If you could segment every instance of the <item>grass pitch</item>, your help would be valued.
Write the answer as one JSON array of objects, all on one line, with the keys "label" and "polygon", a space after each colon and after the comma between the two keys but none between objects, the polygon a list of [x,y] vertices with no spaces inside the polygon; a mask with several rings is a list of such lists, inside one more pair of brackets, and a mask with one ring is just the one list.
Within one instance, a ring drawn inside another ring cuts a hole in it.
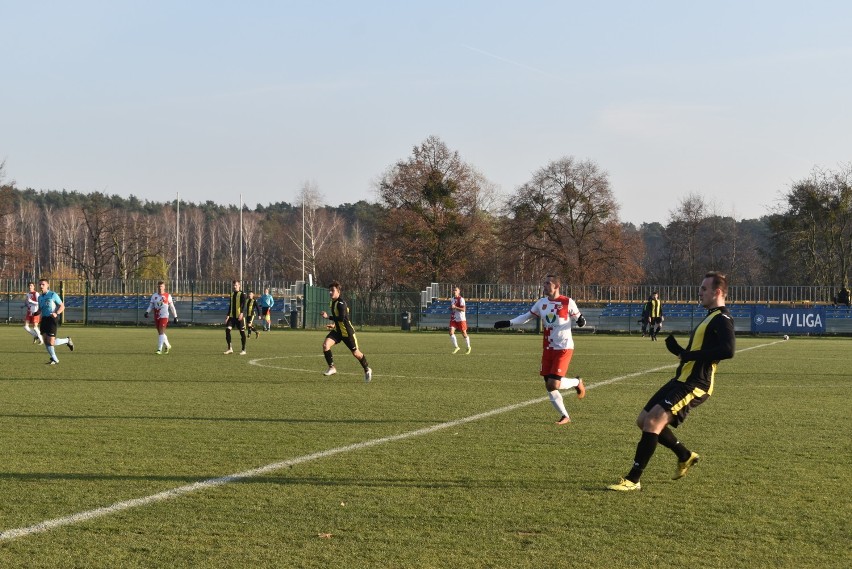
[{"label": "grass pitch", "polygon": [[370,385],[344,345],[334,349],[338,375],[323,378],[322,332],[276,330],[248,342],[248,356],[224,355],[224,330],[170,328],[171,355],[155,356],[156,334],[152,329],[66,328],[77,348],[58,347],[59,366],[46,366],[47,354],[18,327],[1,327],[0,421],[3,464],[0,474],[0,567],[532,567],[846,567],[850,558],[852,462],[849,425],[850,339],[738,338],[738,357],[721,363],[714,395],[676,433],[703,458],[684,480],[670,481],[676,458],[660,446],[643,477],[643,492],[623,494],[603,490],[629,469],[639,434],[633,420],[650,395],[673,374],[675,361],[662,345],[635,337],[579,336],[571,371],[584,377],[590,393],[582,402],[565,392],[573,423],[560,428],[537,373],[541,338],[527,334],[472,334],[473,353],[452,355],[446,333],[358,333],[375,375]]}]

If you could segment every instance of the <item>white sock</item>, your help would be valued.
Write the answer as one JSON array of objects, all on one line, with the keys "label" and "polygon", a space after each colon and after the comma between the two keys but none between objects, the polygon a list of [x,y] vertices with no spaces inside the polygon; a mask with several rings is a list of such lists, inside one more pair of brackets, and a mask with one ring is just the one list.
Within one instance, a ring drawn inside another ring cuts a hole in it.
[{"label": "white sock", "polygon": [[469,336],[467,337],[465,337],[466,347],[469,348],[470,348],[470,340]]},{"label": "white sock", "polygon": [[166,348],[169,349],[171,348],[170,344],[168,340],[167,335],[163,334],[162,336],[163,342]]},{"label": "white sock", "polygon": [[27,332],[29,334],[33,337],[36,338],[38,337],[36,330],[31,328],[27,325],[25,325],[24,328]]},{"label": "white sock", "polygon": [[572,389],[579,385],[580,379],[578,378],[563,378],[560,383],[559,390]]},{"label": "white sock", "polygon": [[164,337],[166,337],[162,334],[159,334],[158,337],[158,351],[162,350],[162,349],[164,342]]},{"label": "white sock", "polygon": [[549,391],[549,395],[551,402],[556,409],[563,416],[569,416],[568,412],[564,405],[562,394],[558,390],[554,390],[550,392]]},{"label": "white sock", "polygon": [[66,337],[67,338],[59,339],[58,338],[55,340],[55,344],[56,346],[60,345],[64,345],[68,343],[68,338]]},{"label": "white sock", "polygon": [[450,337],[451,339],[451,343],[454,348],[458,348],[458,345],[457,340],[455,335],[451,335]]}]

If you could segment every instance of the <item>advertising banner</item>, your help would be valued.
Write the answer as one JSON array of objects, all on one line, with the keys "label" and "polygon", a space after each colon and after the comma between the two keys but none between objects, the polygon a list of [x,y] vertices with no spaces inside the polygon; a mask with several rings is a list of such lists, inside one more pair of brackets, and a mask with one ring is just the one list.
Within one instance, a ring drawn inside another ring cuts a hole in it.
[{"label": "advertising banner", "polygon": [[752,306],[751,331],[759,333],[808,334],[821,334],[825,333],[826,316],[824,307],[802,308],[772,308]]}]

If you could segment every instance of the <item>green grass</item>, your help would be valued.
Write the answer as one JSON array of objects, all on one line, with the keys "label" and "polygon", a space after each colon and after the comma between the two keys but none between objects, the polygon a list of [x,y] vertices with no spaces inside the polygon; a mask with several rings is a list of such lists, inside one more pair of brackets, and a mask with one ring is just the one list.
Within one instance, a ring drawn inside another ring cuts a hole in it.
[{"label": "green grass", "polygon": [[0,542],[0,567],[601,567],[846,567],[850,558],[852,465],[849,424],[851,340],[739,338],[738,349],[761,345],[721,364],[715,394],[677,432],[703,459],[684,480],[670,481],[676,458],[661,446],[644,474],[642,493],[622,494],[603,490],[629,469],[639,434],[633,421],[646,399],[673,373],[671,368],[597,386],[602,381],[675,363],[662,344],[633,337],[579,336],[571,370],[587,379],[588,398],[565,397],[574,422],[560,428],[537,374],[541,339],[530,334],[473,335],[473,354],[451,356],[447,334],[361,332],[358,339],[374,370],[374,382],[365,385],[360,367],[343,346],[334,348],[339,375],[325,379],[321,345],[325,333],[277,330],[250,341],[247,356],[225,355],[223,330],[170,329],[173,353],[156,357],[154,330],[67,327],[78,349],[58,348],[60,366],[45,366],[46,353],[18,327],[1,327],[0,427],[3,435],[0,477],[0,531],[21,528],[206,480],[354,444],[408,433],[530,400],[532,404],[440,430],[304,461],[257,477]]}]

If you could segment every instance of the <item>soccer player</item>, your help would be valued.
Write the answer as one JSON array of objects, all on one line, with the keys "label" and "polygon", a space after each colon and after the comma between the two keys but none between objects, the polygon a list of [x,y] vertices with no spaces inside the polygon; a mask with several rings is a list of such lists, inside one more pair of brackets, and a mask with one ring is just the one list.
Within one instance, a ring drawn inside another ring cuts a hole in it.
[{"label": "soccer player", "polygon": [[239,330],[241,338],[241,350],[240,355],[246,355],[246,324],[244,316],[246,298],[245,293],[241,291],[241,282],[235,279],[232,283],[233,290],[231,294],[228,314],[225,319],[226,333],[227,349],[223,354],[233,354],[232,344],[231,331],[234,326]]},{"label": "soccer player", "polygon": [[341,284],[337,281],[332,281],[328,287],[330,299],[329,313],[322,311],[321,316],[332,321],[327,327],[330,331],[323,342],[323,353],[329,368],[323,373],[326,377],[337,373],[334,363],[331,348],[336,344],[342,342],[348,347],[352,354],[360,363],[364,371],[365,382],[370,382],[372,378],[372,371],[368,364],[366,356],[359,349],[353,326],[352,326],[347,305],[341,297]]},{"label": "soccer player", "polygon": [[263,294],[258,301],[258,305],[260,308],[260,315],[263,322],[263,331],[269,331],[271,327],[271,312],[274,305],[274,299],[270,292],[270,288],[265,288]]},{"label": "soccer player", "polygon": [[42,278],[39,282],[40,294],[38,298],[39,306],[36,315],[41,316],[39,326],[40,332],[50,359],[46,364],[55,365],[59,363],[55,350],[55,345],[67,345],[70,351],[74,351],[74,345],[70,337],[62,339],[56,339],[59,315],[64,311],[65,306],[59,295],[49,289],[49,281]]},{"label": "soccer player", "polygon": [[726,276],[718,272],[707,272],[699,288],[699,302],[709,312],[692,332],[686,348],[682,348],[671,333],[665,340],[666,346],[680,361],[675,376],[654,394],[639,414],[636,423],[642,432],[636,451],[633,465],[629,473],[616,484],[607,487],[612,491],[635,491],[641,489],[640,477],[654,453],[658,443],[672,450],[679,460],[672,479],[676,480],[682,478],[701,456],[691,451],[680,442],[668,426],[676,427],[685,421],[690,410],[706,401],[713,394],[715,374],[719,360],[734,358],[735,348],[734,322],[725,304],[728,285]]},{"label": "soccer player", "polygon": [[151,296],[150,303],[143,316],[147,319],[150,312],[154,312],[154,321],[157,329],[158,337],[157,355],[170,353],[171,346],[165,333],[168,325],[169,313],[171,311],[175,324],[179,323],[173,298],[169,293],[165,291],[165,285],[164,281],[158,281],[158,291]]},{"label": "soccer player", "polygon": [[650,307],[653,296],[649,296],[646,302],[643,306],[642,312],[640,317],[641,331],[643,338],[647,336],[648,332],[648,328],[650,321]]},{"label": "soccer player", "polygon": [[457,286],[453,288],[454,297],[451,304],[451,314],[449,328],[449,332],[453,349],[453,355],[460,350],[455,334],[457,328],[462,334],[466,343],[466,354],[470,354],[471,350],[470,339],[467,332],[466,313],[466,305],[465,300],[460,293],[460,288]]},{"label": "soccer player", "polygon": [[24,328],[33,338],[33,343],[44,344],[44,341],[39,331],[39,323],[41,318],[38,314],[39,306],[38,300],[39,294],[35,289],[35,283],[29,281],[28,286],[28,291],[26,295],[26,313],[24,321]]},{"label": "soccer player", "polygon": [[257,339],[259,334],[255,327],[253,322],[257,314],[257,302],[254,291],[249,291],[245,307],[245,317],[248,337],[250,338],[253,331]]},{"label": "soccer player", "polygon": [[543,378],[552,404],[561,415],[556,424],[563,425],[571,422],[560,390],[574,388],[579,399],[584,398],[586,393],[584,382],[579,376],[575,378],[565,378],[574,350],[574,344],[571,331],[572,324],[576,322],[578,327],[583,327],[586,323],[574,300],[560,293],[561,279],[554,275],[549,275],[544,279],[543,290],[545,296],[537,301],[528,312],[510,320],[498,321],[493,326],[498,329],[521,325],[535,317],[540,317],[544,329],[543,342],[543,350],[540,374]]},{"label": "soccer player", "polygon": [[647,320],[649,328],[649,333],[652,341],[657,341],[657,336],[662,328],[662,323],[664,320],[662,303],[659,299],[659,293],[654,291],[650,297],[646,305],[646,309],[648,313]]}]

